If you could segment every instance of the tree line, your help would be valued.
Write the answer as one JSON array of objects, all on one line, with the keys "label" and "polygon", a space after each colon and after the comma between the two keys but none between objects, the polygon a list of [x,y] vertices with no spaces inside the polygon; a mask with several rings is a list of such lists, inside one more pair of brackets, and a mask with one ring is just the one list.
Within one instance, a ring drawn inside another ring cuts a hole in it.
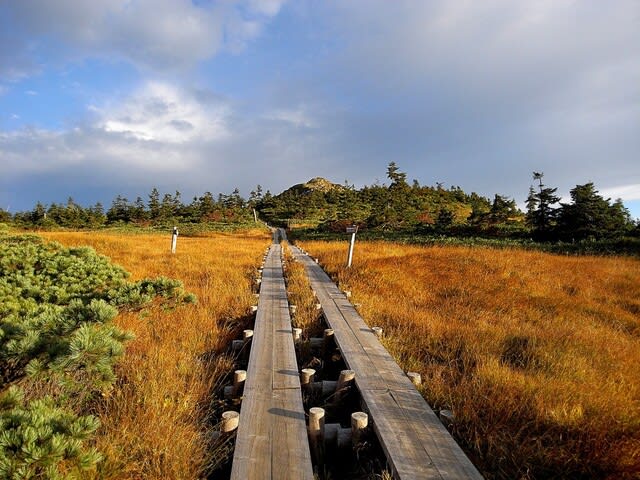
[{"label": "tree line", "polygon": [[543,173],[533,172],[532,178],[537,185],[531,185],[524,213],[519,209],[514,199],[496,193],[492,199],[474,193],[468,194],[455,185],[446,190],[440,183],[433,186],[422,186],[416,179],[409,185],[406,174],[392,161],[387,168],[388,184],[378,184],[357,189],[349,185],[335,185],[331,188],[314,188],[314,181],[293,187],[274,197],[266,196],[258,202],[257,208],[270,223],[285,225],[296,224],[317,224],[319,229],[342,231],[347,224],[357,224],[361,228],[388,231],[413,231],[419,234],[433,233],[456,236],[468,236],[475,235],[506,238],[532,238],[539,241],[578,241],[588,239],[610,239],[639,234],[640,225],[633,220],[621,200],[612,201],[601,196],[592,182],[577,186],[570,191],[571,203],[562,203],[556,189],[543,184]]},{"label": "tree line", "polygon": [[498,194],[488,198],[473,192],[467,193],[457,186],[446,188],[438,182],[435,186],[423,186],[416,179],[410,183],[395,162],[390,162],[385,173],[389,183],[378,182],[358,189],[346,182],[341,186],[319,178],[292,187],[275,196],[258,185],[245,200],[237,188],[232,193],[215,196],[208,192],[184,204],[180,192],[162,194],[154,187],[145,199],[138,197],[132,201],[118,194],[106,211],[100,203],[84,208],[69,198],[66,204],[37,205],[31,210],[10,215],[0,209],[0,221],[30,228],[35,227],[96,228],[116,225],[163,226],[188,223],[250,223],[257,215],[271,224],[283,226],[301,225],[323,231],[344,231],[345,225],[356,224],[361,228],[382,232],[394,231],[413,232],[418,235],[482,236],[502,238],[531,238],[538,241],[573,241],[611,239],[640,235],[640,225],[633,221],[622,201],[602,197],[592,182],[575,186],[570,192],[570,202],[563,203],[555,188],[545,184],[543,172],[534,172],[524,212],[519,209],[514,199]]},{"label": "tree line", "polygon": [[186,204],[182,201],[181,193],[177,190],[174,194],[168,193],[161,195],[155,186],[145,200],[139,195],[133,202],[121,195],[117,196],[106,211],[100,202],[85,208],[77,203],[70,197],[65,204],[53,203],[47,206],[40,202],[30,211],[19,212],[12,216],[5,212],[0,211],[0,222],[12,222],[19,226],[41,228],[59,227],[72,228],[98,228],[106,226],[129,224],[142,226],[165,225],[180,223],[201,223],[214,222],[241,223],[253,220],[252,210],[258,198],[262,195],[260,185],[253,193],[249,200],[244,200],[237,188],[230,194],[219,194],[216,198],[209,191],[199,197],[194,197],[190,203]]}]

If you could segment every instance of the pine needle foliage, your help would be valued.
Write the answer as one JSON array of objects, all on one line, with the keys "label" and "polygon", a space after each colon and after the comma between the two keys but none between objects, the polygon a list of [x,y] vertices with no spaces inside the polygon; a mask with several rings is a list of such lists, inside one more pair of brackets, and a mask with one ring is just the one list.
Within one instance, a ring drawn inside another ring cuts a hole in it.
[{"label": "pine needle foliage", "polygon": [[[124,343],[134,337],[111,322],[123,310],[137,310],[151,304],[159,296],[170,306],[196,301],[194,297],[185,293],[181,282],[163,277],[129,283],[127,272],[90,248],[66,248],[56,243],[45,243],[38,237],[26,235],[14,236],[3,235],[0,241],[0,478],[65,478],[73,470],[91,468],[101,459],[96,451],[84,448],[83,443],[98,427],[99,421],[91,416],[83,416],[61,405],[72,405],[78,410],[88,408],[90,400],[98,393],[106,390],[115,382],[114,365],[124,353]],[[56,395],[25,399],[24,389],[39,382],[52,386],[51,391]]]},{"label": "pine needle foliage", "polygon": [[91,468],[101,459],[101,455],[95,449],[83,447],[83,443],[99,426],[99,422],[94,416],[76,416],[73,412],[57,407],[51,397],[25,402],[22,391],[16,387],[10,387],[0,398],[0,478],[15,479],[41,478],[56,479],[77,478],[77,471]]},{"label": "pine needle foliage", "polygon": [[45,372],[63,374],[82,369],[92,388],[102,388],[114,381],[113,366],[123,352],[123,342],[132,337],[110,324],[120,309],[139,309],[151,303],[158,295],[174,301],[193,301],[192,297],[186,295],[179,281],[166,278],[146,279],[136,282],[127,282],[128,273],[123,269],[110,263],[107,258],[86,247],[67,249],[56,243],[45,243],[36,236],[5,237],[0,240],[0,378],[5,383],[13,381],[27,374],[33,375]]}]

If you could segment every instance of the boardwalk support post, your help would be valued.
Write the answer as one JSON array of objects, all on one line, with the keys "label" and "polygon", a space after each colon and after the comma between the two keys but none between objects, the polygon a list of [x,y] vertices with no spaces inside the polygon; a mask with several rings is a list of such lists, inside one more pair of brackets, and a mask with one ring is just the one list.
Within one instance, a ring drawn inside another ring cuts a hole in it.
[{"label": "boardwalk support post", "polygon": [[242,349],[245,343],[243,340],[233,340],[232,343],[232,351],[235,353],[240,352]]},{"label": "boardwalk support post", "polygon": [[250,345],[249,345],[253,337],[254,331],[250,329],[246,329],[244,330],[243,331],[243,359],[244,361],[248,361],[250,353]]},{"label": "boardwalk support post", "polygon": [[407,372],[407,376],[416,387],[421,385],[421,377],[420,373],[416,372]]},{"label": "boardwalk support post", "polygon": [[316,373],[314,369],[309,368],[301,369],[300,381],[301,387],[303,391],[309,391],[312,386],[315,373]]},{"label": "boardwalk support post", "polygon": [[301,341],[302,335],[302,329],[300,328],[294,328],[292,329],[293,339],[295,343],[297,343]]},{"label": "boardwalk support post", "polygon": [[368,414],[363,412],[355,412],[351,414],[351,432],[352,444],[354,448],[360,443],[362,439],[366,432],[368,425]]},{"label": "boardwalk support post", "polygon": [[440,410],[439,415],[439,417],[443,425],[448,428],[454,421],[454,415],[452,411],[448,410]]},{"label": "boardwalk support post", "polygon": [[233,384],[224,387],[224,399],[231,399],[236,398],[242,395],[242,393],[247,374],[245,370],[235,370],[233,378]]},{"label": "boardwalk support post", "polygon": [[355,378],[355,370],[342,370],[339,376],[336,387],[335,400],[337,402],[341,401],[342,399],[348,391],[349,387],[352,385]]},{"label": "boardwalk support post", "polygon": [[235,370],[234,374],[233,385],[232,396],[237,397],[241,395],[243,390],[247,374],[246,370]]},{"label": "boardwalk support post", "polygon": [[[324,466],[324,447],[325,425],[325,412],[323,408],[318,407],[314,407],[309,410],[309,425],[308,429],[309,433],[309,438],[312,455],[317,466]],[[318,471],[323,471],[320,467]]]},{"label": "boardwalk support post", "polygon": [[222,413],[221,429],[221,433],[225,434],[226,433],[230,433],[236,430],[238,426],[239,422],[239,413],[234,411],[226,411]]},{"label": "boardwalk support post", "polygon": [[247,343],[252,339],[254,331],[250,329],[246,329],[244,330],[243,331],[243,342],[245,343]]},{"label": "boardwalk support post", "polygon": [[335,347],[335,343],[334,330],[332,329],[325,329],[323,336],[323,344],[322,348],[325,359],[330,356]]}]

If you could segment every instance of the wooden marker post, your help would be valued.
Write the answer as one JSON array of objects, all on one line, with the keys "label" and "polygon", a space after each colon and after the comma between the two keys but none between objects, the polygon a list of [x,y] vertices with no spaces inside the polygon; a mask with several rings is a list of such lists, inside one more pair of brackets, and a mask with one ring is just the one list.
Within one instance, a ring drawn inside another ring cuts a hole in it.
[{"label": "wooden marker post", "polygon": [[178,235],[178,231],[177,227],[174,226],[172,235],[171,248],[171,253],[174,254],[176,253],[177,241]]},{"label": "wooden marker post", "polygon": [[355,244],[355,239],[358,227],[356,226],[358,225],[351,225],[353,226],[346,227],[346,233],[350,233],[351,237],[348,255],[347,268],[350,268],[352,264],[354,246]]}]

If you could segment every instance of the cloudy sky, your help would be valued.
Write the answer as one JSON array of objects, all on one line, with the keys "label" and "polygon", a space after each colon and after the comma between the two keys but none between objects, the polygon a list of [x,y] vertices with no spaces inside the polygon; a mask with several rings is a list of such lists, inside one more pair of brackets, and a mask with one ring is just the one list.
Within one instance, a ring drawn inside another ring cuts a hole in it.
[{"label": "cloudy sky", "polygon": [[640,217],[640,2],[636,0],[370,0],[352,1],[290,0],[0,0],[0,207],[13,211],[31,208],[35,202],[65,202],[68,196],[85,205],[99,201],[108,205],[116,194],[145,197],[154,185],[162,191],[181,191],[185,200],[205,192],[229,192],[238,186],[245,195],[258,183],[275,193],[317,175],[358,186],[385,181],[386,165],[394,160],[411,180],[430,185],[440,182],[486,195],[505,194],[522,203],[532,182],[531,171],[544,171],[546,182],[565,196],[572,187],[592,180],[603,195],[623,199],[635,217]]}]

